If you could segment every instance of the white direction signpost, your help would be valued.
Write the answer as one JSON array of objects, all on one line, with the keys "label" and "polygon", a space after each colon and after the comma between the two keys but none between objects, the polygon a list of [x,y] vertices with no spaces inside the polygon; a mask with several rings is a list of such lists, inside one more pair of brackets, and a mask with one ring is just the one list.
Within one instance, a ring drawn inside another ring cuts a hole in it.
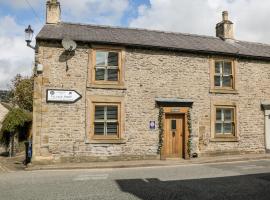
[{"label": "white direction signpost", "polygon": [[73,90],[62,90],[52,89],[48,89],[47,92],[47,96],[46,98],[47,102],[51,102],[68,103],[74,103],[81,98],[81,96],[80,94]]}]

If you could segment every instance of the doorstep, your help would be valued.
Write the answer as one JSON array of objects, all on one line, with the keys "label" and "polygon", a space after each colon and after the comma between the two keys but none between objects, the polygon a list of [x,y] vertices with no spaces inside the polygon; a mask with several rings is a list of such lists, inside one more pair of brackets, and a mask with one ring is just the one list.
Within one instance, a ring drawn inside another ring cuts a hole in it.
[{"label": "doorstep", "polygon": [[176,166],[180,165],[201,164],[210,164],[227,162],[248,161],[255,160],[270,159],[270,154],[251,154],[235,155],[231,155],[211,157],[207,157],[193,158],[188,160],[180,159],[155,160],[145,160],[123,161],[110,161],[98,162],[76,163],[56,163],[48,165],[39,165],[29,164],[25,169],[26,171],[41,170],[61,170],[66,169],[64,170],[79,169],[89,169],[122,168],[147,167],[164,166]]}]

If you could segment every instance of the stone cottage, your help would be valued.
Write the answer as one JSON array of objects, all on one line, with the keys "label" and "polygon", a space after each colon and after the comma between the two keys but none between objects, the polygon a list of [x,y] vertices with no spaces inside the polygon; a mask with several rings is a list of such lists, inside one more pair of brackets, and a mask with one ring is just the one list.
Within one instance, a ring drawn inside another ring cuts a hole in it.
[{"label": "stone cottage", "polygon": [[228,18],[228,12],[223,12],[221,22],[216,25],[216,37],[128,28],[66,23],[60,20],[61,11],[59,2],[52,0],[47,2],[46,23],[36,38],[36,64],[38,69],[35,76],[33,130],[33,162],[51,161],[56,162],[148,159],[184,158],[222,155],[229,154],[264,153],[270,148],[269,115],[270,103],[270,45],[242,41],[234,38],[233,24]]}]

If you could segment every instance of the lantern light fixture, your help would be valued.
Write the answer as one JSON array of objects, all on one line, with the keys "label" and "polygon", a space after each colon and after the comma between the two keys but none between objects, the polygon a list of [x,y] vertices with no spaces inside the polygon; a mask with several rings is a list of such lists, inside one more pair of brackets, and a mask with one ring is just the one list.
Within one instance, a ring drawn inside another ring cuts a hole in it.
[{"label": "lantern light fixture", "polygon": [[34,32],[29,24],[28,28],[25,29],[25,40],[27,44],[27,46],[33,49],[35,49],[35,47],[31,45],[31,44],[33,37]]}]

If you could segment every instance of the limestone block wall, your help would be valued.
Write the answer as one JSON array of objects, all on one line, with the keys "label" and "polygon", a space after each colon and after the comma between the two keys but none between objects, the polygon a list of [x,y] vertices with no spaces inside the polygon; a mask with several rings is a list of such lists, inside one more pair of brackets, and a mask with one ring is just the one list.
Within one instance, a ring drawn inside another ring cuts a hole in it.
[{"label": "limestone block wall", "polygon": [[[80,43],[75,53],[68,61],[68,68],[66,72],[65,52],[59,43],[47,43],[39,42],[39,48],[36,60],[44,66],[44,72],[35,78],[34,115],[34,156],[36,160],[47,157],[54,160],[84,160],[131,159],[158,158],[157,152],[159,137],[159,130],[149,130],[149,121],[158,121],[159,110],[155,103],[155,97],[192,99],[194,103],[191,110],[192,120],[192,152],[197,152],[201,156],[213,154],[257,152],[264,152],[265,147],[264,140],[264,116],[260,106],[261,100],[270,100],[270,92],[268,88],[270,81],[270,63],[259,61],[238,60],[236,68],[237,94],[218,94],[210,93],[210,73],[209,56],[185,54],[179,52],[144,50],[126,48],[125,65],[125,89],[100,89],[87,87],[87,82],[89,63],[89,45]],[[125,129],[123,135],[125,142],[121,144],[93,144],[86,129],[87,122],[87,97],[94,95],[119,96],[124,98],[125,116]],[[237,102],[237,122],[239,142],[211,142],[211,102],[220,100]],[[73,104],[46,103],[46,89],[59,89],[70,89],[75,90],[82,95],[81,99]]]}]

